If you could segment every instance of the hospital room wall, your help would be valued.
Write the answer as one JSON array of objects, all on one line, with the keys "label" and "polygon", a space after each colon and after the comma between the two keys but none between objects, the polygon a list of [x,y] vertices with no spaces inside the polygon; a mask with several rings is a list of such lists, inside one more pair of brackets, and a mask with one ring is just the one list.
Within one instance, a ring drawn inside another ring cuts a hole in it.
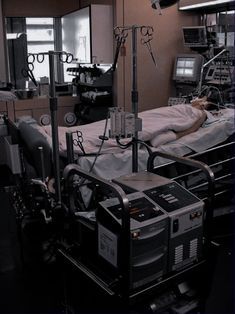
[{"label": "hospital room wall", "polygon": [[42,0],[38,1],[26,0],[2,0],[3,4],[3,11],[5,16],[12,17],[42,17],[49,16],[47,17],[56,16],[60,16],[74,10],[79,9],[79,0]]},{"label": "hospital room wall", "polygon": [[[150,25],[154,27],[154,34],[152,42],[152,49],[157,62],[157,68],[155,67],[147,50],[144,46],[140,44],[140,37],[138,33],[138,46],[137,50],[138,62],[138,80],[139,102],[139,111],[166,105],[169,96],[174,93],[174,85],[172,81],[172,71],[175,56],[179,53],[190,52],[184,48],[182,37],[182,26],[193,25],[199,25],[200,16],[195,13],[187,13],[178,11],[178,6],[177,4],[162,11],[162,15],[159,15],[157,11],[151,8],[150,1],[146,0],[62,0],[44,0],[33,2],[30,0],[18,1],[20,0],[2,0],[3,12],[3,16],[59,16],[93,3],[113,4],[115,15],[114,26],[119,25]],[[126,111],[131,109],[131,37],[130,34],[126,42],[126,55],[120,56],[118,62],[118,67],[115,75],[114,86],[114,90],[115,104],[124,107]]]},{"label": "hospital room wall", "polygon": [[7,68],[6,47],[5,43],[4,26],[4,18],[8,17],[59,17],[69,12],[75,11],[92,3],[101,4],[113,4],[114,0],[56,0],[42,0],[38,1],[26,0],[0,0],[0,47],[3,47],[0,50],[0,81],[4,82],[8,81]]},{"label": "hospital room wall", "polygon": [[43,17],[47,16],[49,17],[54,16],[54,17],[63,15],[74,10],[87,6],[92,3],[99,4],[112,4],[114,0],[55,0],[42,0],[38,1],[26,0],[2,0],[3,4],[3,11],[5,16],[17,17],[21,16],[22,17],[32,16],[39,17]]},{"label": "hospital room wall", "polygon": [[6,52],[4,46],[5,48],[4,39],[4,23],[2,11],[2,0],[0,0],[0,48],[1,46],[0,53],[0,83],[6,81],[7,74],[6,59]]},{"label": "hospital room wall", "polygon": [[[150,109],[166,105],[169,96],[172,96],[174,92],[174,85],[172,79],[172,75],[174,60],[175,56],[179,53],[191,53],[191,51],[186,49],[183,45],[182,30],[182,26],[199,25],[200,19],[200,15],[193,13],[183,13],[178,10],[178,4],[163,10],[161,15],[155,10],[151,9],[150,1],[136,0],[116,0],[116,25],[146,25],[153,26],[154,30],[153,39],[151,43],[153,52],[157,63],[157,67],[155,67],[147,50],[140,42],[141,37],[138,32],[137,57],[138,61],[137,65],[138,73],[139,111]],[[131,34],[129,34],[126,44],[126,55],[119,57],[118,69],[116,77],[116,85],[115,96],[117,104],[125,108],[125,110],[131,110],[131,75],[132,71],[131,62]]]},{"label": "hospital room wall", "polygon": [[38,1],[26,0],[0,0],[0,54],[0,81],[4,82],[8,81],[7,67],[6,48],[5,41],[4,17],[42,17],[49,16],[47,17],[56,16],[60,16],[74,10],[79,9],[80,1],[78,0],[59,0],[61,1],[53,0],[42,0]]}]

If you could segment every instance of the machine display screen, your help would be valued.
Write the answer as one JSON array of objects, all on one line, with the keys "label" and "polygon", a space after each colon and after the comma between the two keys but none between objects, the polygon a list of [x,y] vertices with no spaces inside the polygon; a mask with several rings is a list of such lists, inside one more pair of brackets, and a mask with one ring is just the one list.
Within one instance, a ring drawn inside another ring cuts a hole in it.
[{"label": "machine display screen", "polygon": [[188,47],[203,47],[207,46],[207,34],[206,27],[204,26],[197,26],[193,27],[183,27],[183,31],[184,45]]},{"label": "machine display screen", "polygon": [[173,76],[173,79],[178,82],[182,82],[193,83],[198,81],[200,77],[200,73],[202,65],[204,61],[204,57],[198,54],[180,54],[176,56],[175,61]]},{"label": "machine display screen", "polygon": [[180,57],[177,59],[176,72],[176,76],[180,77],[191,78],[194,76],[194,70],[195,62],[195,58],[188,57]]},{"label": "machine display screen", "polygon": [[[136,199],[129,202],[129,205],[130,217],[140,222],[143,221],[151,219],[159,216],[163,214],[162,211],[157,208],[148,200],[146,198],[142,197],[143,198]],[[108,208],[112,213],[114,215],[119,219],[121,219],[121,212],[122,208],[118,205],[115,205]]]}]

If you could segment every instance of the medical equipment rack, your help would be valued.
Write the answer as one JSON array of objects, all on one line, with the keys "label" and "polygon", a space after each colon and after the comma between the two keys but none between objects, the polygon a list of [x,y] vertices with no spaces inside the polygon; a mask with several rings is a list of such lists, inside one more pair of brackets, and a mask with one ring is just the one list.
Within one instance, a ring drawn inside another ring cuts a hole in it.
[{"label": "medical equipment rack", "polygon": [[[205,221],[204,245],[203,258],[197,262],[184,268],[184,269],[177,272],[172,272],[160,280],[154,281],[140,288],[131,290],[129,273],[130,267],[130,220],[128,208],[128,200],[124,192],[118,185],[87,173],[81,169],[78,165],[72,164],[65,167],[64,174],[70,207],[73,211],[74,204],[72,186],[72,177],[76,175],[94,183],[104,189],[111,191],[118,199],[122,207],[121,217],[122,221],[121,232],[120,237],[125,244],[122,248],[120,273],[115,279],[99,271],[98,267],[94,267],[83,258],[82,254],[74,254],[72,249],[61,246],[58,250],[58,254],[62,262],[73,266],[73,269],[78,270],[89,279],[109,296],[122,301],[125,305],[132,306],[141,301],[154,297],[157,291],[161,291],[172,284],[176,284],[201,270],[206,269],[208,260],[211,258],[210,253],[216,251],[216,245],[210,241],[210,229],[208,225],[211,223],[211,217],[213,217],[214,174],[208,166],[202,162],[196,161],[186,157],[178,157],[164,153],[164,157],[174,161],[176,160],[183,165],[187,165],[201,170],[206,177],[208,184],[208,197],[206,203],[206,209],[207,213]],[[151,165],[151,158],[148,165]],[[205,273],[207,275],[208,268]]]}]

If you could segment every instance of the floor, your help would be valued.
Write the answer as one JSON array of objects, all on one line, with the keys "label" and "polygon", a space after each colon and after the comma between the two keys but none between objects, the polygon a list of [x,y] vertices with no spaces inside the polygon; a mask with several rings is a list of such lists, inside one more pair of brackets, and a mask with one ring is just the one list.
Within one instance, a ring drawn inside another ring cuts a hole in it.
[{"label": "floor", "polygon": [[[75,314],[74,310],[67,304],[65,296],[68,291],[64,289],[64,277],[60,267],[55,262],[47,263],[42,263],[39,257],[37,261],[37,255],[33,255],[35,259],[22,264],[20,242],[15,216],[7,194],[1,187],[1,180],[0,182],[0,314],[63,314]],[[206,301],[205,314],[214,314],[218,313],[229,314],[235,313],[235,306],[233,298],[235,295],[234,287],[235,277],[234,241],[233,224],[231,217],[226,217],[215,223],[214,230],[214,238],[220,245],[218,252],[217,260],[210,262],[215,265],[215,270],[209,295]],[[85,293],[85,297],[81,299],[81,307],[78,306],[77,314],[87,313],[101,313],[102,307],[96,312],[92,304],[97,296],[96,289],[90,290],[84,286],[86,281],[82,280],[76,284],[80,286],[80,290],[75,288],[74,292],[78,300],[81,296],[80,292]],[[206,282],[204,276],[200,279],[203,286]],[[100,302],[106,302],[108,299],[104,299]]]}]

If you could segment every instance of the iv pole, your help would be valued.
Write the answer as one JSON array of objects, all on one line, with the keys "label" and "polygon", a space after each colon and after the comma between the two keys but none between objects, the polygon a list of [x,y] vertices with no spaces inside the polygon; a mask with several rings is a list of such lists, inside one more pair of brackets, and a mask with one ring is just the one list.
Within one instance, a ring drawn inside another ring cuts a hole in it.
[{"label": "iv pole", "polygon": [[[138,27],[134,24],[132,27],[132,90],[131,94],[132,108],[132,112],[134,113],[135,121],[137,121],[138,115],[138,99],[137,78],[137,31]],[[132,147],[132,171],[134,172],[138,172],[138,130],[135,128]]]},{"label": "iv pole", "polygon": [[[124,43],[129,31],[133,32],[132,33],[131,43],[132,45],[132,76],[131,74],[132,87],[131,94],[132,112],[134,115],[135,123],[135,127],[132,138],[132,172],[138,172],[138,132],[142,129],[141,121],[138,117],[138,99],[137,76],[137,33],[138,29],[140,29],[142,36],[147,38],[146,40],[142,40],[142,44],[148,44],[152,39],[153,28],[149,26],[143,26],[131,25],[133,26],[121,27],[116,27],[115,30],[116,31],[115,36],[119,43]],[[155,62],[153,55],[152,58]]]},{"label": "iv pole", "polygon": [[59,147],[58,130],[57,115],[58,105],[58,101],[56,96],[55,85],[55,66],[54,61],[55,63],[54,57],[56,53],[57,52],[51,51],[48,52],[49,58],[49,72],[50,82],[49,95],[51,119],[52,138],[52,142],[53,152],[52,150],[54,166],[55,188],[55,193],[58,204],[61,204],[61,195],[60,176],[59,155]]},{"label": "iv pole", "polygon": [[[50,110],[51,120],[52,142],[52,160],[54,164],[55,190],[55,194],[58,207],[61,205],[61,197],[60,174],[59,150],[58,126],[57,117],[58,103],[56,95],[55,82],[55,56],[58,56],[60,61],[64,63],[68,63],[72,62],[73,56],[72,54],[61,51],[50,51],[31,55],[38,57],[37,58],[37,61],[39,56],[43,57],[40,63],[44,60],[44,56],[48,54],[49,60],[49,77],[50,81],[49,88],[49,96]],[[63,60],[63,57],[66,57],[66,60]]]},{"label": "iv pole", "polygon": [[[131,95],[132,109],[132,113],[134,114],[136,126],[133,138],[132,149],[132,172],[138,172],[138,131],[137,127],[138,111],[138,100],[137,77],[137,30],[143,27],[148,28],[148,26],[140,26],[134,25],[131,27],[118,27],[116,28],[122,31],[118,34],[116,34],[120,40],[119,36],[124,35],[124,32],[131,29],[132,33],[132,88]],[[161,15],[161,8],[165,8],[175,4],[179,0],[151,0],[151,5],[153,9],[159,10],[159,14]],[[146,35],[150,35],[147,30]],[[123,36],[125,41],[126,36]],[[149,39],[146,43],[152,39]],[[153,55],[151,59],[154,59]]]}]

